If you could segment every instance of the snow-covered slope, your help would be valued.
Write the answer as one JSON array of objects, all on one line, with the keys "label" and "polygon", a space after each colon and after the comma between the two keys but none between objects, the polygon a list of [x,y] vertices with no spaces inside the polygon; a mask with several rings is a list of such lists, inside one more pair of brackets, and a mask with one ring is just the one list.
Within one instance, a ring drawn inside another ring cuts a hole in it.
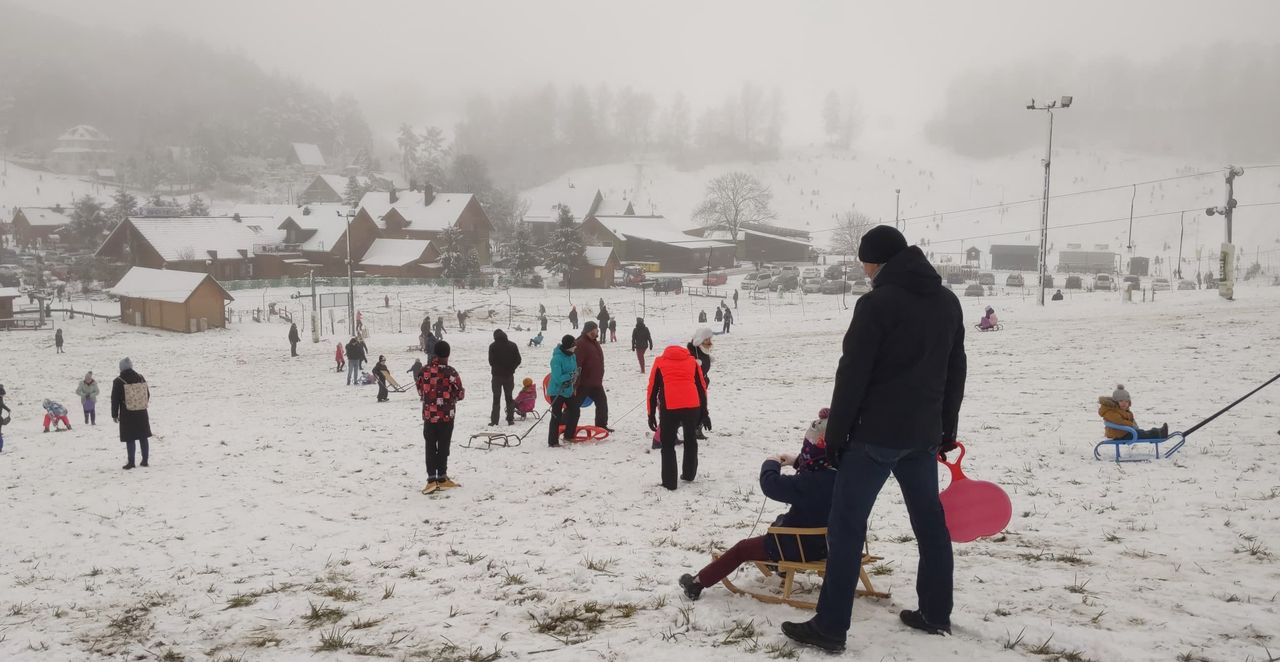
[{"label": "snow-covered slope", "polygon": [[[1038,244],[1043,180],[1042,150],[994,160],[971,160],[927,145],[900,146],[871,144],[852,153],[815,148],[796,150],[773,162],[718,164],[684,172],[662,162],[624,163],[576,170],[529,191],[527,196],[565,189],[570,181],[578,188],[599,188],[607,197],[632,199],[638,213],[657,212],[688,228],[696,225],[691,214],[702,198],[707,181],[732,169],[748,171],[772,188],[777,224],[812,231],[816,246],[829,246],[836,215],[854,205],[873,219],[892,224],[895,212],[895,189],[901,189],[901,217],[907,219],[907,234],[912,242],[927,240],[934,253],[956,253],[975,244],[985,252],[991,244]],[[1183,258],[1194,259],[1198,246],[1207,261],[1224,237],[1222,217],[1204,217],[1203,208],[1224,204],[1223,164],[1199,163],[1115,153],[1086,153],[1069,150],[1055,150],[1050,215],[1052,254],[1078,242],[1086,250],[1105,243],[1110,250],[1128,256],[1130,204],[1133,200],[1133,255],[1176,260],[1180,228],[1178,211],[1187,209]],[[1280,266],[1280,204],[1249,208],[1256,203],[1280,203],[1280,167],[1250,168],[1237,181],[1234,241],[1250,259],[1258,251],[1270,251],[1273,263]],[[1128,185],[1198,172],[1212,174],[1132,187]],[[1119,189],[1066,195],[1110,187]]]},{"label": "snow-covered slope", "polygon": [[92,179],[28,169],[15,164],[0,162],[0,184],[0,216],[6,223],[12,220],[14,208],[27,206],[48,207],[58,204],[69,209],[74,205],[75,199],[87,194],[92,195],[103,201],[107,201],[113,191],[113,187],[97,185]]},{"label": "snow-covered slope", "polygon": [[[357,653],[402,659],[649,660],[827,660],[826,655],[792,649],[777,626],[809,614],[709,588],[695,604],[682,598],[675,578],[708,562],[710,551],[762,530],[784,506],[762,502],[756,479],[766,454],[798,451],[806,425],[830,399],[832,374],[849,313],[833,295],[742,300],[733,334],[717,337],[711,389],[712,438],[701,445],[699,478],[671,494],[662,488],[641,405],[645,382],[626,340],[634,315],[646,314],[657,341],[688,339],[696,313],[714,300],[616,290],[574,292],[580,311],[603,296],[620,320],[620,343],[604,346],[614,437],[604,443],[549,449],[539,427],[517,448],[483,451],[458,447],[471,433],[486,429],[490,403],[486,351],[494,324],[480,320],[492,308],[506,327],[506,292],[459,291],[456,306],[474,310],[469,331],[456,332],[451,291],[413,287],[359,292],[373,355],[386,354],[395,376],[406,378],[421,314],[446,315],[454,361],[469,391],[460,408],[449,472],[463,487],[431,498],[418,493],[424,479],[419,403],[410,392],[376,404],[374,386],[346,387],[333,369],[334,335],[289,359],[285,323],[237,323],[227,330],[188,336],[86,320],[63,320],[67,353],[54,354],[51,332],[5,334],[0,372],[14,416],[0,460],[0,515],[4,541],[0,575],[0,660],[347,660]],[[879,497],[870,526],[875,582],[893,598],[857,601],[846,659],[887,660],[1080,660],[1265,659],[1280,631],[1276,599],[1280,496],[1274,478],[1280,386],[1273,386],[1192,436],[1173,460],[1120,466],[1093,460],[1089,452],[1102,433],[1095,397],[1125,382],[1142,425],[1188,426],[1268,378],[1280,361],[1280,288],[1243,287],[1232,304],[1207,291],[1161,293],[1156,303],[1122,304],[1115,293],[1077,293],[1043,310],[1022,293],[964,302],[972,319],[989,302],[998,308],[1006,330],[968,336],[969,383],[961,417],[968,475],[1001,483],[1014,500],[1014,519],[1004,536],[957,546],[955,637],[917,635],[898,624],[897,610],[915,607],[916,549],[899,491],[890,483]],[[126,354],[153,385],[152,467],[127,471],[104,396],[97,427],[83,427],[73,390],[86,369],[106,385]],[[525,358],[517,377],[545,375],[551,345],[567,329],[565,291],[511,290],[516,324],[530,325],[539,302],[547,304],[553,322],[542,349],[524,347],[528,332],[511,332]],[[41,399],[58,398],[71,409],[72,432],[40,434]],[[299,309],[291,289],[235,292],[237,310],[277,302]],[[744,567],[734,581],[766,590],[778,584]]]}]

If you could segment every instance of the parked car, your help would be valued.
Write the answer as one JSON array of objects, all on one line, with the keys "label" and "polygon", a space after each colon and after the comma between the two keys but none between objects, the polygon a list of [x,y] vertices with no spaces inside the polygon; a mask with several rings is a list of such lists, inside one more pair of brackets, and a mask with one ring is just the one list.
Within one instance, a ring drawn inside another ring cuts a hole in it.
[{"label": "parked car", "polygon": [[1071,275],[1066,278],[1065,284],[1065,288],[1077,290],[1083,289],[1083,282],[1081,277],[1076,275]]},{"label": "parked car", "polygon": [[828,280],[835,280],[844,278],[847,267],[843,265],[832,265],[827,267],[823,275]]},{"label": "parked car", "polygon": [[981,284],[973,283],[967,286],[964,291],[964,296],[969,297],[975,297],[985,295],[985,289]]},{"label": "parked car", "polygon": [[678,294],[682,293],[683,285],[682,280],[677,277],[662,277],[652,280],[653,284],[652,289],[654,293],[671,293]]},{"label": "parked car", "polygon": [[867,279],[861,275],[855,276],[851,275],[847,280],[851,286],[850,292],[856,294],[864,294],[871,291],[870,285]]},{"label": "parked car", "polygon": [[1006,287],[1018,287],[1020,288],[1025,286],[1025,282],[1023,276],[1019,273],[1015,273],[1007,276],[1005,283]]},{"label": "parked car", "polygon": [[763,272],[758,272],[746,275],[741,285],[741,289],[750,291],[769,289],[772,283],[773,278],[769,273]]},{"label": "parked car", "polygon": [[823,272],[821,268],[816,266],[801,268],[800,276],[802,279],[819,278],[823,277]]},{"label": "parked car", "polygon": [[820,291],[824,294],[839,294],[851,292],[853,289],[853,284],[849,281],[838,279],[831,279],[823,282]]},{"label": "parked car", "polygon": [[795,290],[799,285],[799,279],[796,274],[783,274],[774,278],[770,286],[771,291],[785,292]]},{"label": "parked car", "polygon": [[947,272],[946,279],[947,284],[961,284],[965,282],[964,275],[957,271]]},{"label": "parked car", "polygon": [[726,273],[722,271],[715,271],[707,274],[703,279],[702,284],[708,286],[726,285],[728,279]]},{"label": "parked car", "polygon": [[1197,288],[1195,281],[1184,279],[1178,282],[1178,290],[1196,290]]},{"label": "parked car", "polygon": [[995,276],[993,273],[985,272],[978,275],[978,284],[985,286],[994,286],[996,282]]},{"label": "parked car", "polygon": [[1154,291],[1167,291],[1171,289],[1169,278],[1159,277],[1154,279],[1151,284],[1151,289]]},{"label": "parked car", "polygon": [[798,266],[792,265],[787,265],[779,268],[775,273],[775,275],[788,276],[792,276],[799,278],[800,274],[800,270]]},{"label": "parked car", "polygon": [[807,294],[814,294],[822,292],[823,279],[819,277],[809,277],[802,280],[802,291]]},{"label": "parked car", "polygon": [[1125,289],[1132,290],[1140,289],[1140,277],[1135,275],[1126,275],[1122,277],[1122,282],[1125,283]]},{"label": "parked car", "polygon": [[1094,290],[1110,290],[1114,289],[1114,281],[1110,275],[1106,274],[1096,274],[1094,281]]}]

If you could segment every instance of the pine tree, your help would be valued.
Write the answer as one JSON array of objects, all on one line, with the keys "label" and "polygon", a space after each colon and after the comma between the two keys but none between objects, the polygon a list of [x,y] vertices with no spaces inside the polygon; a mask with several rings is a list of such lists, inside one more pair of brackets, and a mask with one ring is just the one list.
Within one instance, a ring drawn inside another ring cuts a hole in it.
[{"label": "pine tree", "polygon": [[353,207],[357,206],[366,192],[366,188],[360,184],[359,180],[354,176],[349,176],[343,198],[343,203],[349,206]]},{"label": "pine tree", "polygon": [[556,228],[551,234],[544,249],[547,256],[543,264],[548,270],[561,276],[563,282],[567,282],[570,274],[581,267],[585,262],[585,245],[580,228],[575,222],[573,216],[567,207],[561,206]]},{"label": "pine tree", "polygon": [[506,259],[513,279],[518,283],[526,282],[533,274],[535,268],[539,265],[538,249],[534,244],[532,233],[526,224],[520,223],[517,227],[515,233],[501,246],[502,254]]},{"label": "pine tree", "polygon": [[101,204],[88,194],[76,200],[74,210],[72,211],[70,228],[75,242],[82,246],[96,248],[111,226],[110,221],[103,212]]},{"label": "pine tree", "polygon": [[478,256],[475,262],[473,271],[469,255],[475,251],[468,246],[465,234],[455,226],[442,231],[436,240],[439,246],[441,262],[443,266],[443,275],[450,279],[464,278],[479,271]]},{"label": "pine tree", "polygon": [[108,214],[109,220],[116,224],[123,221],[131,215],[135,215],[138,209],[138,203],[137,198],[122,187],[112,196],[113,204],[109,209]]},{"label": "pine tree", "polygon": [[191,197],[187,206],[186,210],[187,216],[207,216],[209,212],[208,206],[198,194]]}]

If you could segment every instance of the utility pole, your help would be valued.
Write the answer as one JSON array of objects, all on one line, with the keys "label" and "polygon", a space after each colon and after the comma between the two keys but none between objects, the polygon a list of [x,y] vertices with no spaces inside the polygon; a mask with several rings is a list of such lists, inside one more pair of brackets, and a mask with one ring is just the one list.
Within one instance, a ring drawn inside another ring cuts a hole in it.
[{"label": "utility pole", "polygon": [[1185,229],[1185,211],[1180,213],[1180,236],[1179,243],[1178,260],[1175,271],[1178,279],[1182,279],[1181,264],[1182,260],[1183,244]]},{"label": "utility pole", "polygon": [[900,197],[901,189],[896,187],[895,192],[895,229],[899,229],[900,203]]},{"label": "utility pole", "polygon": [[351,233],[351,219],[355,213],[355,209],[349,209],[346,213],[346,256],[347,276],[349,291],[349,309],[348,314],[350,330],[350,334],[353,338],[356,334],[355,308],[354,301],[354,288],[352,274]]},{"label": "utility pole", "polygon": [[1045,280],[1047,264],[1047,248],[1048,218],[1050,195],[1050,182],[1052,151],[1053,121],[1054,119],[1053,110],[1057,108],[1069,108],[1073,101],[1073,96],[1062,96],[1059,101],[1052,101],[1046,104],[1037,105],[1034,99],[1025,107],[1029,110],[1043,110],[1047,112],[1049,120],[1046,155],[1043,161],[1044,173],[1044,185],[1042,205],[1041,234],[1040,240],[1039,289],[1038,302],[1040,306],[1045,306]]},{"label": "utility pole", "polygon": [[309,271],[309,277],[311,289],[312,319],[312,329],[313,343],[320,343],[320,319],[317,304],[318,303],[314,275],[314,269]]},{"label": "utility pole", "polygon": [[1233,212],[1237,205],[1237,201],[1234,197],[1234,179],[1244,174],[1244,169],[1238,166],[1230,165],[1226,168],[1225,180],[1227,185],[1226,198],[1223,206],[1207,208],[1205,213],[1210,216],[1217,214],[1224,215],[1226,240],[1222,245],[1219,261],[1220,266],[1219,295],[1226,299],[1233,300],[1235,261],[1235,250],[1232,244]]}]

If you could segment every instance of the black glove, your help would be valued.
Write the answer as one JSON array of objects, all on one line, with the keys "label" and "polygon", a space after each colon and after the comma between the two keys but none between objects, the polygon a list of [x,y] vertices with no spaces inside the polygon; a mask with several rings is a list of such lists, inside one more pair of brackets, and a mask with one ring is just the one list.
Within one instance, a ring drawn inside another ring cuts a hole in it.
[{"label": "black glove", "polygon": [[705,412],[703,412],[701,420],[701,426],[703,430],[708,431],[712,431],[712,424],[708,414]]},{"label": "black glove", "polygon": [[957,448],[957,443],[953,436],[944,436],[939,446],[938,457],[945,462],[947,453]]},{"label": "black glove", "polygon": [[648,418],[648,426],[650,430],[656,432],[658,428],[658,424],[656,418],[656,413],[650,412]]}]

